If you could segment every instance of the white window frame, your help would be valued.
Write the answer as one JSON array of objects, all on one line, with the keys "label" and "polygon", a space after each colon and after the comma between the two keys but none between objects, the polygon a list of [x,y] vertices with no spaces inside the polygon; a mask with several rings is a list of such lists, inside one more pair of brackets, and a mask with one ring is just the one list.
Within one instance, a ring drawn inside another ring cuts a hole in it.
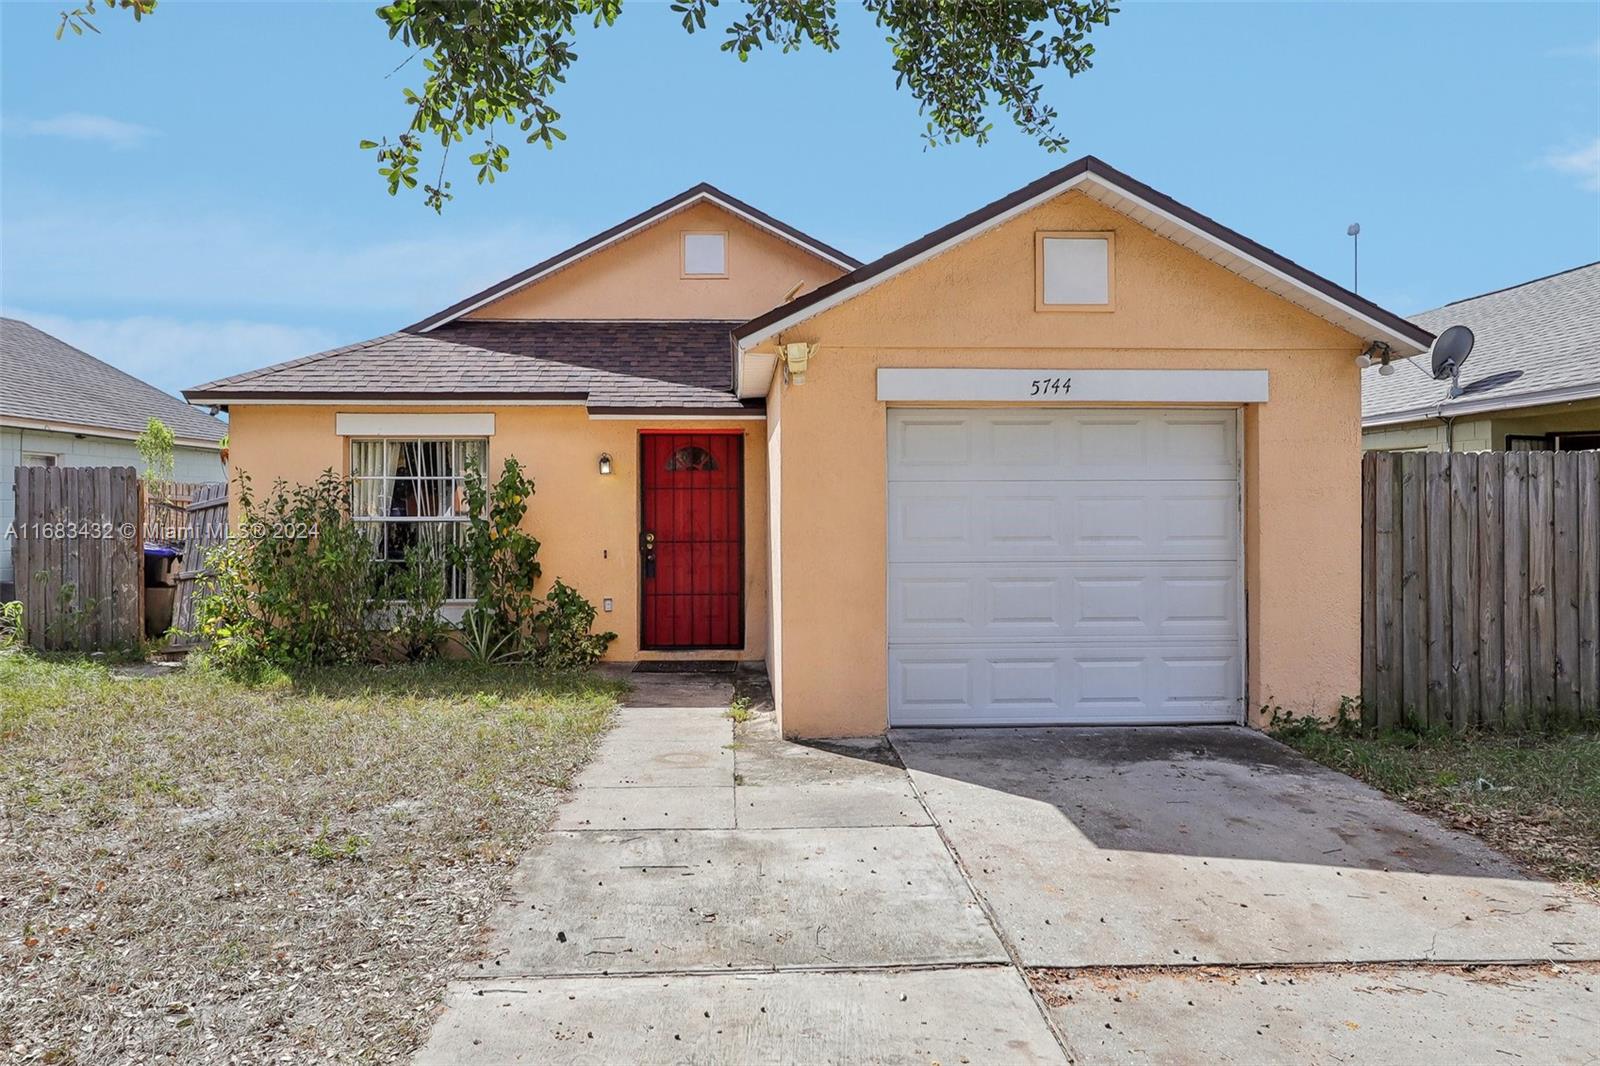
[{"label": "white window frame", "polygon": [[[59,466],[62,458],[62,454],[36,451],[23,451],[21,455],[21,466],[37,466],[47,468],[53,468]],[[37,460],[48,460],[42,463]]]},{"label": "white window frame", "polygon": [[[448,524],[458,527],[451,535],[459,536],[471,515],[456,512],[456,499],[464,500],[466,480],[466,447],[480,446],[483,462],[480,474],[487,476],[488,438],[484,436],[437,436],[387,435],[383,436],[353,436],[348,439],[348,467],[352,493],[351,505],[352,517],[358,526],[383,526],[382,539],[374,538],[374,548],[380,559],[389,560],[387,545],[390,529],[395,526]],[[357,456],[362,446],[380,445],[387,465],[390,446],[417,445],[419,455],[424,444],[451,444],[451,466],[448,472],[437,474],[411,474],[404,480],[388,472],[365,474],[358,471]],[[383,515],[361,514],[360,502],[362,485],[389,483],[392,501],[395,484],[408,479],[416,492],[423,484],[448,485],[438,498],[451,501],[442,508],[445,513],[429,515]],[[446,616],[458,618],[462,607],[472,602],[472,591],[468,575],[459,575],[455,589],[447,570],[446,577]]]},{"label": "white window frame", "polygon": [[[1114,231],[1047,231],[1036,233],[1036,310],[1043,312],[1108,312],[1114,310],[1116,301],[1115,270],[1116,248]],[[1088,241],[1103,242],[1105,247],[1106,287],[1106,299],[1102,302],[1080,303],[1047,302],[1046,265],[1046,246],[1049,241]]]},{"label": "white window frame", "polygon": [[[715,279],[728,277],[729,243],[729,234],[725,231],[683,231],[681,238],[681,277],[688,279]],[[690,271],[689,248],[690,238],[714,237],[720,239],[722,246],[722,270],[717,272]]]}]

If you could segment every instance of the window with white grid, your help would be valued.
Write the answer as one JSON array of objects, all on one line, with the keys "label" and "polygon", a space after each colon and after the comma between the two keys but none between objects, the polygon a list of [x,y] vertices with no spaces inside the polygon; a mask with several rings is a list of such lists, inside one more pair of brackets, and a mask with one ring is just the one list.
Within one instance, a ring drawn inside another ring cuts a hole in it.
[{"label": "window with white grid", "polygon": [[469,459],[482,471],[486,466],[487,440],[482,438],[435,439],[425,438],[372,438],[351,440],[352,514],[371,540],[379,560],[397,566],[414,544],[429,548],[444,569],[447,599],[463,600],[471,597],[466,574],[449,564],[447,550],[463,538],[468,518],[465,479]]}]

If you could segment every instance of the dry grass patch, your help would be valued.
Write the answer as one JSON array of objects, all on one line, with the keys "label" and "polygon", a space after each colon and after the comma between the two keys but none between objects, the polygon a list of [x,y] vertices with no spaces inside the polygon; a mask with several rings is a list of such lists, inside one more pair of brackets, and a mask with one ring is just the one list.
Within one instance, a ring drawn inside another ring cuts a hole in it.
[{"label": "dry grass patch", "polygon": [[1346,731],[1295,727],[1275,732],[1276,737],[1320,762],[1365,781],[1408,806],[1428,814],[1455,828],[1475,833],[1500,850],[1548,878],[1600,893],[1600,735],[1586,732],[1555,735],[1516,735],[1420,733],[1399,730],[1370,735]]},{"label": "dry grass patch", "polygon": [[480,952],[484,922],[504,891],[512,863],[537,839],[559,797],[609,721],[622,685],[588,676],[552,679],[461,664],[345,669],[252,689],[201,670],[152,679],[117,680],[99,665],[0,654],[0,1058],[23,1062],[96,1062],[171,1057],[182,1060],[395,1060],[418,1044],[453,966]]}]

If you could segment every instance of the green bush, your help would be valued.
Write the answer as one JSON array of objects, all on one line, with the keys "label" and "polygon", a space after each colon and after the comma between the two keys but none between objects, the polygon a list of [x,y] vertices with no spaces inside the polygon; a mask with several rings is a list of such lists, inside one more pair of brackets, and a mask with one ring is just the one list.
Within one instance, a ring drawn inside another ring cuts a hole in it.
[{"label": "green bush", "polygon": [[389,637],[407,660],[416,661],[434,658],[451,628],[440,613],[446,598],[444,559],[439,552],[424,544],[414,544],[407,548],[402,561],[388,568],[380,583],[379,598],[384,602],[381,611]]},{"label": "green bush", "polygon": [[21,601],[0,602],[0,648],[6,648],[23,644],[26,638],[24,619],[24,606]]},{"label": "green bush", "polygon": [[539,637],[537,661],[540,666],[555,670],[587,668],[594,665],[617,636],[615,632],[591,633],[597,614],[596,609],[580,594],[557,578],[549,593],[546,605],[537,617],[535,627]]},{"label": "green bush", "polygon": [[469,522],[462,542],[450,548],[451,561],[467,574],[475,599],[463,622],[464,642],[470,655],[492,662],[525,659],[532,653],[532,627],[542,604],[534,590],[542,571],[537,559],[540,542],[520,527],[535,486],[515,457],[508,457],[498,480],[490,487],[474,459],[468,459],[465,484]]},{"label": "green bush", "polygon": [[289,486],[280,480],[258,504],[246,473],[238,476],[239,527],[224,547],[210,557],[217,572],[198,608],[198,631],[212,643],[211,656],[232,673],[258,674],[266,667],[297,668],[361,660],[372,650],[368,619],[374,600],[378,570],[371,541],[351,518],[349,481],[327,470],[313,484]]}]

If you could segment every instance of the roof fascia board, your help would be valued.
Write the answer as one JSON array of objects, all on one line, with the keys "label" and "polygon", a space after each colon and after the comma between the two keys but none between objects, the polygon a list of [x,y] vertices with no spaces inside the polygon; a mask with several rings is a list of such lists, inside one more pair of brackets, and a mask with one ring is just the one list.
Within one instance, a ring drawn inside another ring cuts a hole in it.
[{"label": "roof fascia board", "polygon": [[886,269],[772,323],[745,337],[734,331],[740,352],[766,341],[778,333],[834,307],[1016,217],[1083,184],[1092,183],[1140,204],[1143,208],[1196,236],[1212,247],[1246,261],[1310,297],[1316,303],[1335,306],[1363,322],[1384,339],[1407,349],[1427,350],[1417,339],[1402,335],[1345,302],[1334,299],[1254,255],[1159,206],[1137,192],[1092,169],[1085,169],[1014,205]]},{"label": "roof fascia board", "polygon": [[194,402],[211,406],[238,405],[242,406],[271,405],[306,406],[336,405],[377,406],[586,406],[586,398],[532,399],[513,396],[500,397],[477,394],[453,396],[409,397],[388,397],[353,394],[331,397],[325,395],[305,397],[235,395],[199,396],[193,398]]},{"label": "roof fascia board", "polygon": [[735,215],[758,229],[827,261],[847,272],[856,268],[859,264],[841,257],[830,249],[801,240],[794,234],[783,231],[710,190],[703,190],[679,201],[671,201],[636,218],[632,223],[592,244],[580,244],[548,261],[528,276],[502,283],[468,305],[407,328],[426,333],[540,281],[549,276],[700,203],[709,202]]},{"label": "roof fascia board", "polygon": [[[141,436],[140,432],[75,423],[23,418],[6,415],[0,418],[0,426],[7,428],[29,429],[38,431],[102,437],[121,440],[134,441]],[[218,441],[174,434],[174,443],[180,446],[219,450],[221,445]]]},{"label": "roof fascia board", "polygon": [[1489,414],[1504,410],[1519,410],[1525,408],[1600,398],[1600,385],[1588,383],[1581,385],[1549,389],[1501,397],[1486,397],[1463,401],[1443,400],[1435,404],[1362,417],[1362,425],[1365,429],[1474,414]]}]

